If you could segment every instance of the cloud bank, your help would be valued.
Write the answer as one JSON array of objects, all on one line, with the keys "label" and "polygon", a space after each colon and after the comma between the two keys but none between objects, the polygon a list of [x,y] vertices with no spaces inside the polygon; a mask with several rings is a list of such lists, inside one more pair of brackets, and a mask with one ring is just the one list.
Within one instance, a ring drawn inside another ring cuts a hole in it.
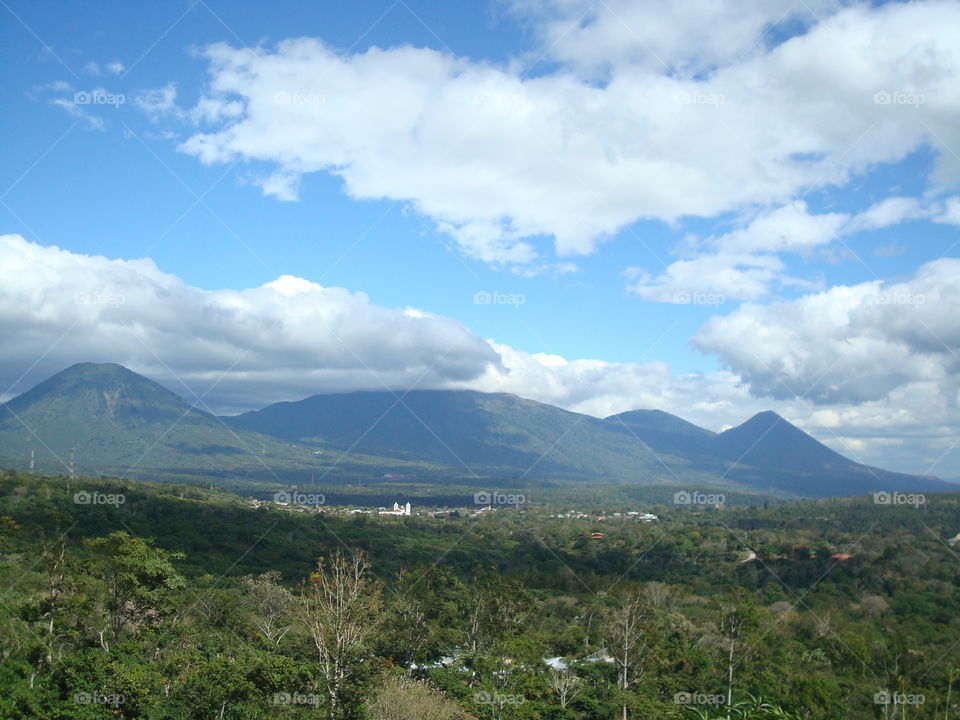
[{"label": "cloud bank", "polygon": [[[513,6],[540,39],[541,49],[504,67],[410,46],[342,53],[313,38],[289,39],[271,47],[240,49],[219,43],[202,51],[210,72],[207,88],[188,116],[201,125],[180,147],[208,164],[247,160],[262,168],[262,191],[283,200],[296,199],[302,176],[322,171],[340,176],[352,198],[385,198],[408,203],[454,237],[466,254],[497,265],[526,265],[547,251],[547,238],[558,255],[589,254],[606,238],[641,218],[665,221],[765,210],[771,218],[792,212],[795,199],[813,190],[845,184],[858,173],[927,146],[938,157],[930,183],[935,192],[960,179],[960,161],[948,148],[960,146],[960,49],[960,4],[938,1],[843,6],[839,3],[743,2],[696,2],[700,10],[663,8],[663,3],[615,1],[598,5],[577,0],[547,0]],[[746,298],[754,297],[780,270],[776,260],[755,253],[793,252],[830,239],[836,217],[819,217],[790,237],[756,228],[736,241],[740,254],[713,254],[707,264],[721,264],[747,283]],[[639,291],[659,300],[690,267],[677,266]],[[546,59],[556,65],[545,75],[534,59]],[[161,112],[165,95],[153,99]]]},{"label": "cloud bank", "polygon": [[836,449],[862,461],[909,471],[958,474],[938,466],[938,458],[957,441],[957,356],[960,351],[960,260],[944,259],[924,266],[914,277],[895,283],[867,283],[808,295],[793,303],[750,305],[707,322],[693,338],[697,346],[726,360],[728,371],[679,374],[663,363],[624,363],[532,353],[477,336],[455,320],[415,309],[377,307],[361,292],[325,287],[288,275],[254,289],[208,291],[192,287],[147,260],[116,260],[41,246],[14,235],[0,236],[0,335],[17,341],[0,344],[0,380],[15,393],[78,361],[119,362],[158,381],[192,401],[217,412],[234,412],[317,393],[356,390],[459,388],[512,393],[598,416],[640,408],[660,408],[715,430],[741,422],[751,414],[771,407]]}]

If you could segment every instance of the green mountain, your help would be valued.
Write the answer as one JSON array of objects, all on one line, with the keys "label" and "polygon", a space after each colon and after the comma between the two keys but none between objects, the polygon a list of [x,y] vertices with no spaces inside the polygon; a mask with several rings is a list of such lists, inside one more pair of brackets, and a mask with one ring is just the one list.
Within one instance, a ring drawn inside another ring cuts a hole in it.
[{"label": "green mountain", "polygon": [[744,423],[710,438],[706,443],[705,452],[735,464],[742,464],[766,470],[786,471],[796,479],[781,486],[786,489],[814,496],[826,496],[835,494],[838,487],[847,495],[866,493],[870,490],[926,491],[950,491],[949,483],[937,479],[892,472],[854,462],[821,443],[774,412],[766,411],[757,414]]},{"label": "green mountain", "polygon": [[531,480],[551,477],[655,485],[718,485],[810,497],[863,494],[870,490],[943,491],[951,487],[938,479],[897,474],[857,464],[836,453],[774,413],[762,413],[736,428],[717,434],[659,410],[637,410],[599,419],[507,394],[426,390],[403,393],[373,392],[316,395],[297,402],[283,402],[225,420],[236,427],[300,443],[322,443],[381,456],[436,463],[478,475],[503,475]]},{"label": "green mountain", "polygon": [[32,450],[37,471],[119,475],[136,478],[216,481],[230,487],[252,489],[316,482],[331,484],[382,484],[399,481],[407,487],[470,486],[496,481],[508,486],[560,483],[641,486],[718,487],[733,491],[799,496],[855,495],[871,490],[930,491],[956,488],[939,480],[890,473],[851,462],[773,413],[762,413],[736,428],[717,434],[662,411],[639,410],[599,419],[508,394],[464,391],[359,392],[313,396],[300,401],[279,403],[234,417],[218,417],[197,408],[162,386],[119,365],[82,363],[62,371],[0,407],[0,465],[27,468]]},{"label": "green mountain", "polygon": [[687,457],[712,454],[707,451],[708,443],[716,434],[676,416],[660,410],[633,410],[607,417],[605,421],[611,429],[633,436],[656,452],[676,454]]},{"label": "green mountain", "polygon": [[739,426],[727,430],[711,439],[711,447],[716,454],[734,461],[742,460],[747,464],[763,467],[779,467],[807,473],[829,473],[846,470],[854,463],[821,443],[774,412],[766,411],[757,414]]},{"label": "green mountain", "polygon": [[383,456],[443,464],[469,474],[533,478],[556,477],[655,484],[675,484],[679,474],[689,482],[709,482],[713,477],[682,457],[657,454],[628,434],[612,432],[605,421],[508,394],[467,391],[423,390],[397,394],[389,392],[359,392],[313,396],[298,402],[279,403],[225,420],[233,426],[300,443],[325,443],[334,447]]},{"label": "green mountain", "polygon": [[[114,473],[133,477],[182,476],[223,477],[278,482],[325,472],[335,460],[316,450],[245,430],[232,428],[215,416],[189,405],[184,399],[164,387],[120,365],[81,363],[62,371],[0,407],[0,460],[6,465],[26,468],[32,450],[37,471],[67,472],[72,464],[77,473]],[[339,469],[377,464],[377,460],[357,455]],[[381,461],[395,469],[396,461]]]}]

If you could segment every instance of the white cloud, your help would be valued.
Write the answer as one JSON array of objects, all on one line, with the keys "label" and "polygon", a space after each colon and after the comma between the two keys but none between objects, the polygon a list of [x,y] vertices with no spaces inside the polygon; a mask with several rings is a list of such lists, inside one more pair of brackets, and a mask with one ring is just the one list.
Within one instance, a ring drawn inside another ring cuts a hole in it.
[{"label": "white cloud", "polygon": [[640,66],[655,72],[666,71],[688,77],[740,61],[746,57],[763,53],[776,28],[781,31],[789,23],[805,29],[841,5],[835,0],[812,0],[804,4],[788,0],[743,0],[737,3],[708,0],[690,0],[682,4],[666,4],[652,0],[610,0],[600,3],[583,0],[514,0],[509,4],[516,15],[532,21],[551,57],[568,64],[587,77],[604,77],[624,66]]},{"label": "white cloud", "polygon": [[743,252],[805,252],[834,240],[849,217],[843,213],[810,214],[805,203],[798,201],[788,205],[777,208],[756,218],[745,228],[712,240],[711,244],[721,249]]},{"label": "white cloud", "polygon": [[[960,98],[954,90],[960,80],[960,5],[937,1],[837,8],[837,3],[800,4],[751,1],[749,13],[735,2],[702,2],[698,11],[665,9],[661,3],[601,3],[577,24],[572,23],[593,4],[560,0],[535,3],[534,21],[559,68],[545,75],[528,76],[523,61],[502,68],[411,46],[343,55],[313,39],[286,40],[273,49],[237,49],[221,44],[206,48],[210,86],[191,114],[210,126],[186,139],[181,148],[208,164],[240,159],[270,162],[277,172],[260,182],[264,192],[287,200],[297,197],[299,176],[323,171],[341,176],[351,198],[389,198],[408,202],[456,238],[467,254],[489,262],[511,265],[535,262],[549,237],[560,255],[587,253],[627,224],[646,217],[666,221],[790,205],[800,193],[844,182],[875,164],[896,161],[925,144],[939,151],[934,183],[955,181],[960,163],[945,147],[960,147]],[[776,252],[818,243],[824,227],[797,227]],[[790,20],[800,33],[769,47]],[[600,72],[598,52],[611,59]]]},{"label": "white cloud", "polygon": [[712,306],[722,305],[729,300],[749,300],[760,299],[768,294],[771,283],[783,276],[784,265],[777,256],[745,253],[718,253],[672,262],[663,273],[655,278],[644,272],[640,273],[637,280],[629,289],[645,300],[678,304],[694,304]]},{"label": "white cloud", "polygon": [[88,112],[72,98],[54,98],[49,103],[55,107],[58,107],[65,111],[71,116],[85,124],[88,129],[102,131],[106,128],[103,119]]},{"label": "white cloud", "polygon": [[815,248],[834,241],[848,222],[848,215],[840,213],[811,214],[805,203],[799,201],[741,219],[741,227],[719,236],[700,241],[688,238],[680,244],[691,256],[671,263],[655,278],[646,270],[634,269],[632,273],[638,279],[629,289],[646,300],[679,304],[723,305],[727,300],[757,300],[767,296],[774,285],[812,287],[811,282],[791,277],[785,271],[785,265],[777,253],[789,252],[807,254]]},{"label": "white cloud", "polygon": [[931,383],[954,407],[958,400],[960,360],[960,260],[947,258],[924,264],[912,278],[896,283],[869,282],[853,286],[837,286],[823,292],[765,306],[747,304],[726,316],[714,316],[694,335],[694,344],[704,352],[719,354],[734,371],[740,374],[756,394],[777,398],[806,397],[817,403],[860,403],[888,398],[893,391],[917,383]]},{"label": "white cloud", "polygon": [[103,66],[93,61],[89,61],[81,67],[81,72],[92,77],[100,77],[106,74],[115,75],[121,75],[126,68],[122,62],[116,60],[105,63]]},{"label": "white cloud", "polygon": [[941,211],[934,217],[934,221],[943,224],[960,225],[960,196],[954,196],[944,201]]},{"label": "white cloud", "polygon": [[[656,278],[645,268],[628,268],[628,276],[637,279],[628,289],[646,300],[684,304],[706,297],[702,304],[719,305],[726,300],[757,300],[767,298],[776,286],[815,289],[816,281],[790,276],[779,255],[789,253],[807,256],[817,249],[830,260],[853,260],[858,257],[845,246],[838,248],[827,247],[853,233],[884,228],[911,220],[930,219],[940,222],[950,222],[955,197],[945,201],[905,197],[889,197],[855,214],[841,213],[812,214],[802,200],[740,218],[740,227],[724,234],[700,240],[689,236],[678,244],[684,258],[669,264]],[[905,249],[894,243],[875,252],[878,257],[891,257],[902,253]],[[720,297],[720,302],[709,299]]]},{"label": "white cloud", "polygon": [[176,104],[177,88],[173,83],[169,83],[163,87],[147,90],[137,95],[134,99],[136,106],[154,119],[167,115],[182,116],[182,112]]},{"label": "white cloud", "polygon": [[39,357],[43,359],[31,375],[35,381],[76,361],[116,361],[164,382],[177,391],[180,378],[200,393],[223,375],[210,401],[222,407],[242,407],[324,391],[440,384],[471,379],[499,360],[489,345],[453,320],[429,314],[379,307],[370,303],[365,294],[320,286],[302,279],[285,276],[255,289],[203,291],[159,270],[151,260],[111,260],[33,244],[16,235],[0,236],[0,334],[18,341],[3,344],[0,361],[10,382]]},{"label": "white cloud", "polygon": [[929,218],[937,211],[926,205],[919,198],[901,197],[891,197],[873,205],[852,219],[845,228],[845,232],[851,233],[866,230],[872,230],[884,228],[910,220]]}]

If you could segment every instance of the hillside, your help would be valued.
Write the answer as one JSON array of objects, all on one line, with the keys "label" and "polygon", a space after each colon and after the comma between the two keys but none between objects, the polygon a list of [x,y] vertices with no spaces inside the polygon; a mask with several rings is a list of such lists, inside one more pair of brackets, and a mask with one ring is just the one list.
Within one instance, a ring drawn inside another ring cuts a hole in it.
[{"label": "hillside", "polygon": [[863,494],[872,490],[925,491],[948,491],[952,489],[949,483],[935,478],[921,477],[887,471],[857,463],[836,452],[773,412],[768,411],[759,413],[740,425],[709,438],[703,447],[704,452],[736,465],[746,465],[768,471],[786,472],[795,477],[796,484],[788,483],[782,487],[810,496],[826,496],[837,493],[835,488],[840,487],[846,495]]},{"label": "hillside", "polygon": [[[165,474],[188,476],[241,476],[271,481],[289,480],[288,472],[321,474],[334,462],[311,449],[245,430],[231,428],[215,416],[189,405],[184,399],[155,382],[120,365],[83,363],[65,369],[0,407],[0,459],[10,465],[24,467],[33,449],[37,470],[67,472],[73,454],[76,473],[119,473],[126,476],[154,477]],[[355,464],[371,460],[360,455],[351,459]]]},{"label": "hillside", "polygon": [[611,431],[603,421],[516,396],[465,391],[424,390],[395,395],[389,392],[359,392],[313,396],[298,402],[280,403],[225,420],[233,426],[301,443],[320,443],[377,455],[444,464],[468,473],[520,476],[534,478],[554,475],[592,480],[602,479],[651,484],[669,483],[679,473],[689,480],[709,481],[709,477],[685,458],[655,454],[631,437]]},{"label": "hillside", "polygon": [[299,443],[320,443],[341,449],[407,460],[443,464],[471,474],[528,478],[559,477],[605,482],[682,485],[719,485],[768,493],[810,497],[863,494],[873,489],[945,491],[951,487],[940,480],[898,474],[863,466],[841,456],[773,412],[761,413],[736,428],[717,434],[661,410],[634,410],[600,420],[513,395],[461,391],[424,390],[404,393],[366,392],[316,395],[297,402],[284,402],[223,420],[232,426]]},{"label": "hillside", "polygon": [[636,438],[657,452],[675,453],[685,456],[705,455],[708,442],[715,436],[713,432],[661,410],[633,410],[607,417],[605,421],[611,429],[625,433]]},{"label": "hillside", "polygon": [[218,417],[200,410],[166,388],[119,365],[83,363],[69,367],[0,407],[0,464],[26,469],[33,450],[37,471],[67,472],[72,462],[76,473],[203,481],[248,490],[311,482],[342,483],[402,483],[426,486],[477,485],[524,486],[563,483],[598,485],[720,487],[729,491],[805,497],[864,494],[869,490],[934,491],[956,487],[938,480],[890,473],[858,464],[833,451],[774,413],[763,413],[719,435],[659,410],[638,410],[600,419],[508,394],[445,390],[421,390],[404,393],[368,392],[316,395],[297,402],[282,402],[234,417]]}]

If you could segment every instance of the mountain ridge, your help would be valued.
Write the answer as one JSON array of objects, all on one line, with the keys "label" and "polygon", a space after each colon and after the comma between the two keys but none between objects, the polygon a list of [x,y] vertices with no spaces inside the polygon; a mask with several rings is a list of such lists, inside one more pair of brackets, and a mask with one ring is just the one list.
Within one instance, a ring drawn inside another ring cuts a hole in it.
[{"label": "mountain ridge", "polygon": [[761,412],[736,427],[718,434],[660,410],[633,410],[600,419],[511,394],[461,390],[364,391],[318,394],[296,401],[284,401],[238,415],[221,417],[202,411],[161,385],[118,364],[77,363],[0,406],[0,458],[25,458],[31,449],[47,448],[61,466],[75,447],[88,465],[113,471],[124,466],[213,477],[242,475],[277,484],[335,472],[334,478],[376,479],[397,473],[433,484],[457,477],[479,482],[486,478],[521,483],[555,479],[588,483],[725,487],[809,497],[865,493],[868,489],[938,490],[952,487],[939,479],[894,473],[862,465],[840,455],[772,411]]}]

